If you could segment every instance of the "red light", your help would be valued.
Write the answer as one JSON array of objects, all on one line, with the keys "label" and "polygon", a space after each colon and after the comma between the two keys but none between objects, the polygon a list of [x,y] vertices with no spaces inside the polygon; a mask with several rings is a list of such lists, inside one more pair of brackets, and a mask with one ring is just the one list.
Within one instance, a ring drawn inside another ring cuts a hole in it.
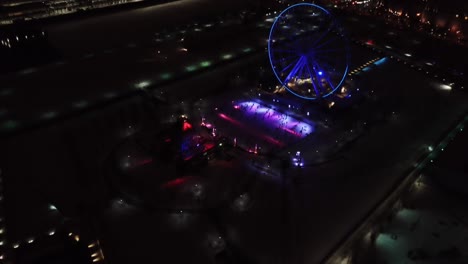
[{"label": "red light", "polygon": [[142,160],[138,162],[137,162],[136,166],[143,166],[148,164],[152,162],[152,159],[151,158],[147,158],[147,159]]},{"label": "red light", "polygon": [[206,148],[204,148],[204,152],[205,152],[213,148],[214,148],[215,144],[211,143],[206,143],[204,147]]},{"label": "red light", "polygon": [[186,131],[191,129],[192,127],[192,125],[185,120],[184,119],[183,130],[184,131]]},{"label": "red light", "polygon": [[282,129],[289,133],[298,137],[302,136],[298,133],[297,132],[285,127],[282,128]]},{"label": "red light", "polygon": [[167,182],[160,187],[164,188],[173,188],[181,185],[185,183],[188,179],[187,177],[183,178],[178,178],[171,181]]}]

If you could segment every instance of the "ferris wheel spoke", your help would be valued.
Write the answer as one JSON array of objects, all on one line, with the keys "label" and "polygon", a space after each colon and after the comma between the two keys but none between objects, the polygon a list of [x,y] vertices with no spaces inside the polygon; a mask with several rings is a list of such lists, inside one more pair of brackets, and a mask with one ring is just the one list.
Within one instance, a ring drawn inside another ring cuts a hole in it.
[{"label": "ferris wheel spoke", "polygon": [[314,82],[314,78],[312,74],[308,63],[306,63],[307,70],[310,78],[311,79],[311,83],[314,89],[315,93],[317,97],[320,96],[320,93],[318,88]]},{"label": "ferris wheel spoke", "polygon": [[293,59],[295,60],[289,60],[282,63],[278,63],[277,66],[278,70],[281,70],[280,74],[281,73],[282,73],[287,70],[290,69],[291,69],[292,66],[294,66],[297,60]]},{"label": "ferris wheel spoke", "polygon": [[298,70],[301,66],[302,62],[303,64],[303,58],[305,58],[301,56],[297,61],[295,65],[291,71],[289,73],[284,81],[284,83],[286,83],[292,78],[295,76]]},{"label": "ferris wheel spoke", "polygon": [[325,31],[320,37],[319,37],[314,41],[315,42],[311,44],[311,47],[315,48],[316,45],[327,35],[328,35],[328,34],[330,30]]},{"label": "ferris wheel spoke", "polygon": [[298,56],[297,51],[289,49],[285,48],[287,49],[280,48],[282,49],[277,49],[273,48],[273,53],[279,53],[288,54],[292,54]]},{"label": "ferris wheel spoke", "polygon": [[338,62],[333,60],[328,56],[322,55],[318,55],[316,56],[315,57],[315,61],[317,61],[321,63],[319,64],[324,64],[331,69],[335,68],[330,65],[338,64],[336,63]]},{"label": "ferris wheel spoke", "polygon": [[[281,63],[281,62],[286,61],[288,62],[292,60],[296,61],[295,60],[301,55],[293,54],[295,55],[281,56],[277,56],[281,58],[280,59],[274,59],[273,61]],[[277,58],[276,57],[276,54],[272,54],[275,55],[273,58]]]},{"label": "ferris wheel spoke", "polygon": [[285,44],[288,48],[297,49],[298,45],[298,41],[291,41],[293,40],[290,41],[285,43]]},{"label": "ferris wheel spoke", "polygon": [[[330,76],[327,74],[326,73],[324,77],[325,79],[328,83],[329,84],[331,89],[334,90],[336,88],[333,84],[330,79]],[[321,68],[321,65],[317,63],[317,67]],[[329,68],[329,65],[328,66]]]},{"label": "ferris wheel spoke", "polygon": [[308,53],[307,56],[310,62],[311,61],[324,61],[328,62],[332,64],[336,64],[336,61],[334,61],[330,58],[333,58],[327,54],[312,54]]},{"label": "ferris wheel spoke", "polygon": [[305,34],[306,34],[303,38],[302,40],[304,41],[308,41],[312,42],[316,40],[317,38],[318,37],[314,35],[317,35],[312,33],[312,32],[307,31]]},{"label": "ferris wheel spoke", "polygon": [[311,44],[311,47],[317,48],[315,46],[326,36],[329,34],[332,29],[334,25],[333,22],[332,24],[328,25],[325,31],[315,42]]},{"label": "ferris wheel spoke", "polygon": [[298,66],[297,72],[296,72],[295,76],[300,79],[302,78],[305,64],[307,61],[306,57],[305,56],[301,56],[301,62]]},{"label": "ferris wheel spoke", "polygon": [[280,74],[284,72],[294,64],[294,62],[291,63],[284,68],[279,72]]},{"label": "ferris wheel spoke", "polygon": [[[302,77],[306,76],[307,78],[306,69],[306,63],[303,63],[301,66],[299,73],[297,76],[301,79],[305,79]],[[303,60],[307,61],[306,59]]]},{"label": "ferris wheel spoke", "polygon": [[330,77],[325,76],[324,78],[327,82],[329,85],[331,90],[333,91],[335,88],[333,84],[331,82],[329,78]]},{"label": "ferris wheel spoke", "polygon": [[299,56],[295,56],[297,55],[293,56],[290,56],[284,57],[280,59],[276,60],[274,60],[274,62],[280,64],[278,65],[282,65],[289,64],[289,63],[297,61],[297,60]]},{"label": "ferris wheel spoke", "polygon": [[[321,69],[318,65],[314,63],[314,68],[312,70],[314,71],[318,84],[317,82],[317,86],[321,88],[320,90],[323,94],[326,90],[326,87],[324,87],[320,79],[323,78],[327,79],[326,78],[325,76],[328,74],[319,74],[315,68]],[[318,70],[321,72],[323,72],[323,70]]]},{"label": "ferris wheel spoke", "polygon": [[[317,51],[328,50],[338,49],[339,50],[344,50],[342,45],[341,44],[338,36],[333,36],[328,39],[327,38],[324,42],[317,46],[313,48],[313,49]],[[321,45],[324,44],[326,45]]]},{"label": "ferris wheel spoke", "polygon": [[323,53],[318,52],[320,53],[313,53],[314,56],[312,57],[318,58],[322,58],[329,59],[333,58],[334,59],[338,59],[340,58],[336,56],[336,53],[331,53],[329,54],[325,52]]},{"label": "ferris wheel spoke", "polygon": [[313,50],[313,54],[319,54],[330,53],[334,53],[343,52],[343,49],[342,48],[338,48],[336,49],[321,49],[314,51]]},{"label": "ferris wheel spoke", "polygon": [[274,49],[274,52],[278,52],[287,53],[297,54],[297,52],[293,50],[281,49]]},{"label": "ferris wheel spoke", "polygon": [[323,24],[331,18],[327,17],[326,18],[322,18],[318,19],[320,22],[318,29],[320,29],[325,25]]},{"label": "ferris wheel spoke", "polygon": [[[292,41],[294,44],[296,41],[296,40],[300,34],[288,34],[290,35],[285,38],[289,41]],[[290,30],[296,32],[298,31],[296,30]]]},{"label": "ferris wheel spoke", "polygon": [[299,59],[300,55],[293,55],[285,57],[280,60],[277,61],[280,63],[282,63],[282,65],[287,64],[291,62],[295,62]]},{"label": "ferris wheel spoke", "polygon": [[322,63],[315,65],[321,65],[319,66],[315,66],[318,67],[318,71],[322,72],[322,75],[330,76],[334,76],[335,74],[335,72],[331,66],[327,64],[322,62]]},{"label": "ferris wheel spoke", "polygon": [[335,88],[333,84],[331,83],[330,78],[326,76],[325,79],[328,83],[330,87],[331,90],[333,91]]},{"label": "ferris wheel spoke", "polygon": [[327,70],[323,68],[314,61],[312,64],[313,64],[313,68],[312,68],[318,79],[321,78],[323,78],[323,76],[327,75],[328,71],[325,71]]},{"label": "ferris wheel spoke", "polygon": [[[330,80],[329,76],[328,74],[324,74],[323,78],[327,81],[329,85],[332,90],[334,89],[334,87],[331,81]],[[316,67],[319,67],[317,68],[322,69],[322,67],[317,63],[316,62]]]},{"label": "ferris wheel spoke", "polygon": [[311,42],[310,46],[313,47],[316,45],[324,38],[328,35],[330,30],[327,30],[323,31],[318,29],[314,29],[310,30],[310,29],[306,31],[307,37],[307,38],[311,40]]},{"label": "ferris wheel spoke", "polygon": [[336,36],[333,36],[327,40],[321,43],[320,44],[320,45],[312,47],[315,49],[319,49],[325,46],[325,45],[329,45],[332,41],[334,41],[338,40],[338,36],[334,35]]},{"label": "ferris wheel spoke", "polygon": [[273,51],[274,56],[275,55],[279,55],[277,56],[281,57],[282,60],[288,60],[292,58],[296,58],[300,56],[299,54],[295,54],[287,53],[289,54],[285,56],[281,56],[281,54],[275,54],[276,51]]}]

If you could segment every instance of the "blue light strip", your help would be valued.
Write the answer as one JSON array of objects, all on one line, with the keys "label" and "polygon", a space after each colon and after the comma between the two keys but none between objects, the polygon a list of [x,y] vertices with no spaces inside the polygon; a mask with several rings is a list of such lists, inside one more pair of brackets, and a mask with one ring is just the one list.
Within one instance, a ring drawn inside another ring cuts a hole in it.
[{"label": "blue light strip", "polygon": [[384,63],[385,61],[386,63],[387,57],[385,57],[381,59],[373,63],[378,66]]}]

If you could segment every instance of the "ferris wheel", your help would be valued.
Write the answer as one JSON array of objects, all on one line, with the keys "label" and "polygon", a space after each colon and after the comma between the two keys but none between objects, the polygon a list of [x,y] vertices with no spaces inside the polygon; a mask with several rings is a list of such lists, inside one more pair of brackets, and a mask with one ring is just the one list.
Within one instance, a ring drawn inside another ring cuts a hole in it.
[{"label": "ferris wheel", "polygon": [[291,93],[304,99],[313,100],[326,97],[332,94],[342,86],[348,73],[349,50],[346,39],[341,28],[328,10],[317,5],[309,3],[300,3],[288,7],[278,15],[274,21],[270,31],[268,43],[268,53],[273,72],[280,83]]}]

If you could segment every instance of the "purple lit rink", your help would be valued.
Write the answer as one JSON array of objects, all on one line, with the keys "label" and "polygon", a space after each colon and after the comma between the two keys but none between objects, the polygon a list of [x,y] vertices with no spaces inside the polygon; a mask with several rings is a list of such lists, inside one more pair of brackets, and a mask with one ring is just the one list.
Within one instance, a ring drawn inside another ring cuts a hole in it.
[{"label": "purple lit rink", "polygon": [[256,146],[263,151],[268,151],[274,149],[280,149],[290,144],[296,143],[314,131],[314,126],[310,124],[283,113],[279,109],[275,109],[254,101],[242,101],[240,102],[233,102],[216,113],[216,124],[219,128],[220,133],[233,139],[235,138],[237,145],[250,151],[255,152]]},{"label": "purple lit rink", "polygon": [[277,111],[274,109],[262,105],[256,102],[248,101],[234,105],[234,108],[244,112],[249,116],[257,120],[262,121],[268,125],[278,130],[284,131],[294,136],[302,138],[308,135],[314,131],[313,127],[309,124]]}]

